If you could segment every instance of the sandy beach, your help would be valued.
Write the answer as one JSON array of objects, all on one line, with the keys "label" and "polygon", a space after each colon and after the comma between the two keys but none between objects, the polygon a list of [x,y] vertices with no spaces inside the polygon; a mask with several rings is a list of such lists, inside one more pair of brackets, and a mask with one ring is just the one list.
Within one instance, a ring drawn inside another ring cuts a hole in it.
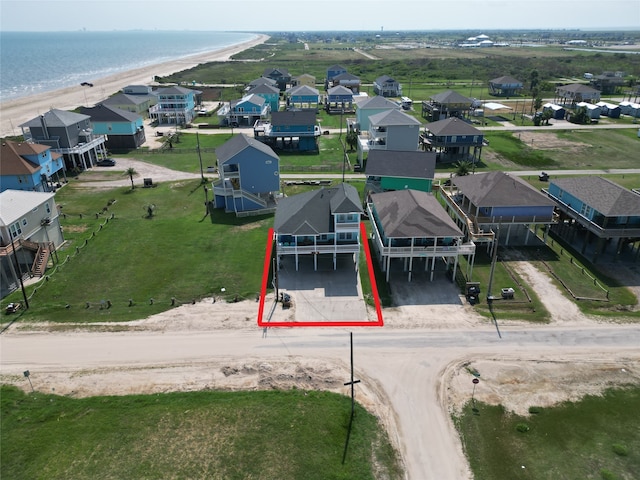
[{"label": "sandy beach", "polygon": [[4,102],[0,104],[0,137],[22,134],[19,125],[53,108],[65,110],[70,110],[80,106],[87,105],[92,106],[130,84],[152,84],[154,76],[164,76],[194,67],[200,64],[215,61],[227,61],[234,55],[242,51],[265,42],[270,37],[267,35],[259,35],[253,40],[210,52],[190,56],[159,64],[151,65],[136,69],[93,80],[93,87],[84,87],[79,85]]}]

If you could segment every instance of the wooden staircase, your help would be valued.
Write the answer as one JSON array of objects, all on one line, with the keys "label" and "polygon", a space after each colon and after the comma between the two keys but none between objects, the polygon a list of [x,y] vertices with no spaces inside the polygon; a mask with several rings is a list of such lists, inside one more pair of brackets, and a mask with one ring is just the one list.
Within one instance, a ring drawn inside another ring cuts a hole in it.
[{"label": "wooden staircase", "polygon": [[38,248],[32,268],[32,272],[33,276],[42,277],[46,271],[47,265],[51,252],[50,246],[46,244],[39,244]]}]

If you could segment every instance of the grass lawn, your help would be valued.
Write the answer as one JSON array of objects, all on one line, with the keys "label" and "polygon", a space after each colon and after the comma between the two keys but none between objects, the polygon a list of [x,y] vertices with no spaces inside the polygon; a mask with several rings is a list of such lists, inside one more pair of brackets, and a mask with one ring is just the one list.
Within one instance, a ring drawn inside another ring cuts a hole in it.
[{"label": "grass lawn", "polygon": [[[164,183],[151,189],[121,187],[113,190],[87,190],[70,185],[58,191],[56,201],[66,216],[61,221],[67,243],[58,253],[59,264],[55,273],[48,272],[50,279],[40,284],[30,302],[30,308],[22,314],[21,320],[72,322],[121,321],[142,318],[170,308],[172,297],[179,303],[219,294],[223,286],[226,290],[226,299],[253,298],[260,289],[265,239],[273,220],[273,216],[251,217],[240,219],[217,210],[205,218],[204,193],[198,180],[175,183]],[[155,205],[153,218],[146,218],[148,205]],[[19,292],[15,292],[3,301],[20,300]],[[111,302],[111,308],[102,308],[101,300]],[[107,212],[95,215],[111,202]],[[106,221],[112,213],[115,217]]]},{"label": "grass lawn", "polygon": [[[491,258],[484,248],[477,247],[472,274],[472,281],[480,283],[481,292],[479,296],[479,301],[475,306],[475,310],[480,314],[486,317],[499,319],[516,319],[534,322],[548,322],[549,314],[536,294],[522,279],[513,268],[509,266],[509,261],[505,261],[500,253],[503,249],[499,250],[498,257],[494,271],[491,292],[488,291],[491,274]],[[514,287],[514,298],[507,300],[495,300],[489,305],[486,299],[490,292],[493,297],[501,298],[501,288]],[[461,258],[459,264],[459,272],[467,271],[467,263],[466,258]],[[460,281],[461,272],[458,277],[458,284],[463,292],[465,287]]]},{"label": "grass lawn", "polygon": [[153,479],[158,478],[259,479],[375,479],[383,471],[391,479],[403,478],[397,455],[376,418],[357,404],[345,464],[342,460],[351,411],[350,398],[327,392],[303,391],[216,392],[210,391],[148,395],[97,397],[78,399],[38,393],[26,394],[14,387],[3,386],[1,390],[2,426],[1,438],[2,456],[0,475],[3,479],[101,479],[124,478]]},{"label": "grass lawn", "polygon": [[[539,132],[549,136],[555,140],[563,140],[567,143],[556,148],[535,148],[517,138],[517,133],[505,132],[487,132],[485,136],[490,143],[486,150],[490,152],[494,152],[513,163],[514,169],[544,169],[551,172],[555,169],[614,169],[637,168],[637,151],[640,146],[640,140],[637,136],[637,131],[633,129],[618,129],[547,131],[542,126]],[[503,170],[504,166],[496,168]]]},{"label": "grass lawn", "polygon": [[637,413],[640,408],[640,388],[631,388],[624,390],[610,390],[600,397],[589,396],[576,403],[566,403],[553,408],[543,408],[539,413],[524,417],[508,413],[500,406],[490,406],[476,401],[477,414],[473,412],[472,405],[468,404],[460,416],[454,419],[463,441],[464,448],[476,480],[517,479],[528,480],[553,479],[636,480],[640,471],[640,417]]}]

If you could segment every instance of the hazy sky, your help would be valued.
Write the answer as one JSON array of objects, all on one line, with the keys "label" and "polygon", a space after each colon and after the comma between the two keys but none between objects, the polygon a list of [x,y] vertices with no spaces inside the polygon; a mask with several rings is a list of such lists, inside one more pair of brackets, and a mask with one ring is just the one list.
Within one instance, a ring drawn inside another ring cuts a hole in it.
[{"label": "hazy sky", "polygon": [[556,29],[571,28],[596,29],[625,28],[640,29],[640,0],[352,0],[109,0],[0,0],[0,29],[4,31],[72,31],[84,28],[88,30],[127,30],[131,29],[245,31],[379,30],[383,27],[385,31],[466,29],[480,32],[495,29]]}]

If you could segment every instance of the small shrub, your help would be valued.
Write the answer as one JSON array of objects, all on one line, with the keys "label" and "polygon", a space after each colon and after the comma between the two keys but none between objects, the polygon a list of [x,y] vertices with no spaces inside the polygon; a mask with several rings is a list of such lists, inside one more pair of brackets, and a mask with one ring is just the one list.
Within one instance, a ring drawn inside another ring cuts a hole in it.
[{"label": "small shrub", "polygon": [[518,423],[516,426],[516,430],[519,432],[524,433],[529,431],[530,429],[531,428],[527,425],[529,424],[522,423]]},{"label": "small shrub", "polygon": [[627,456],[628,454],[628,447],[622,444],[614,444],[613,443],[612,448],[614,452],[615,453],[620,456]]},{"label": "small shrub", "polygon": [[612,472],[608,470],[604,469],[600,471],[601,478],[604,480],[618,480],[618,477]]},{"label": "small shrub", "polygon": [[538,414],[542,412],[543,408],[539,406],[530,406],[528,410],[529,413],[532,414]]}]

